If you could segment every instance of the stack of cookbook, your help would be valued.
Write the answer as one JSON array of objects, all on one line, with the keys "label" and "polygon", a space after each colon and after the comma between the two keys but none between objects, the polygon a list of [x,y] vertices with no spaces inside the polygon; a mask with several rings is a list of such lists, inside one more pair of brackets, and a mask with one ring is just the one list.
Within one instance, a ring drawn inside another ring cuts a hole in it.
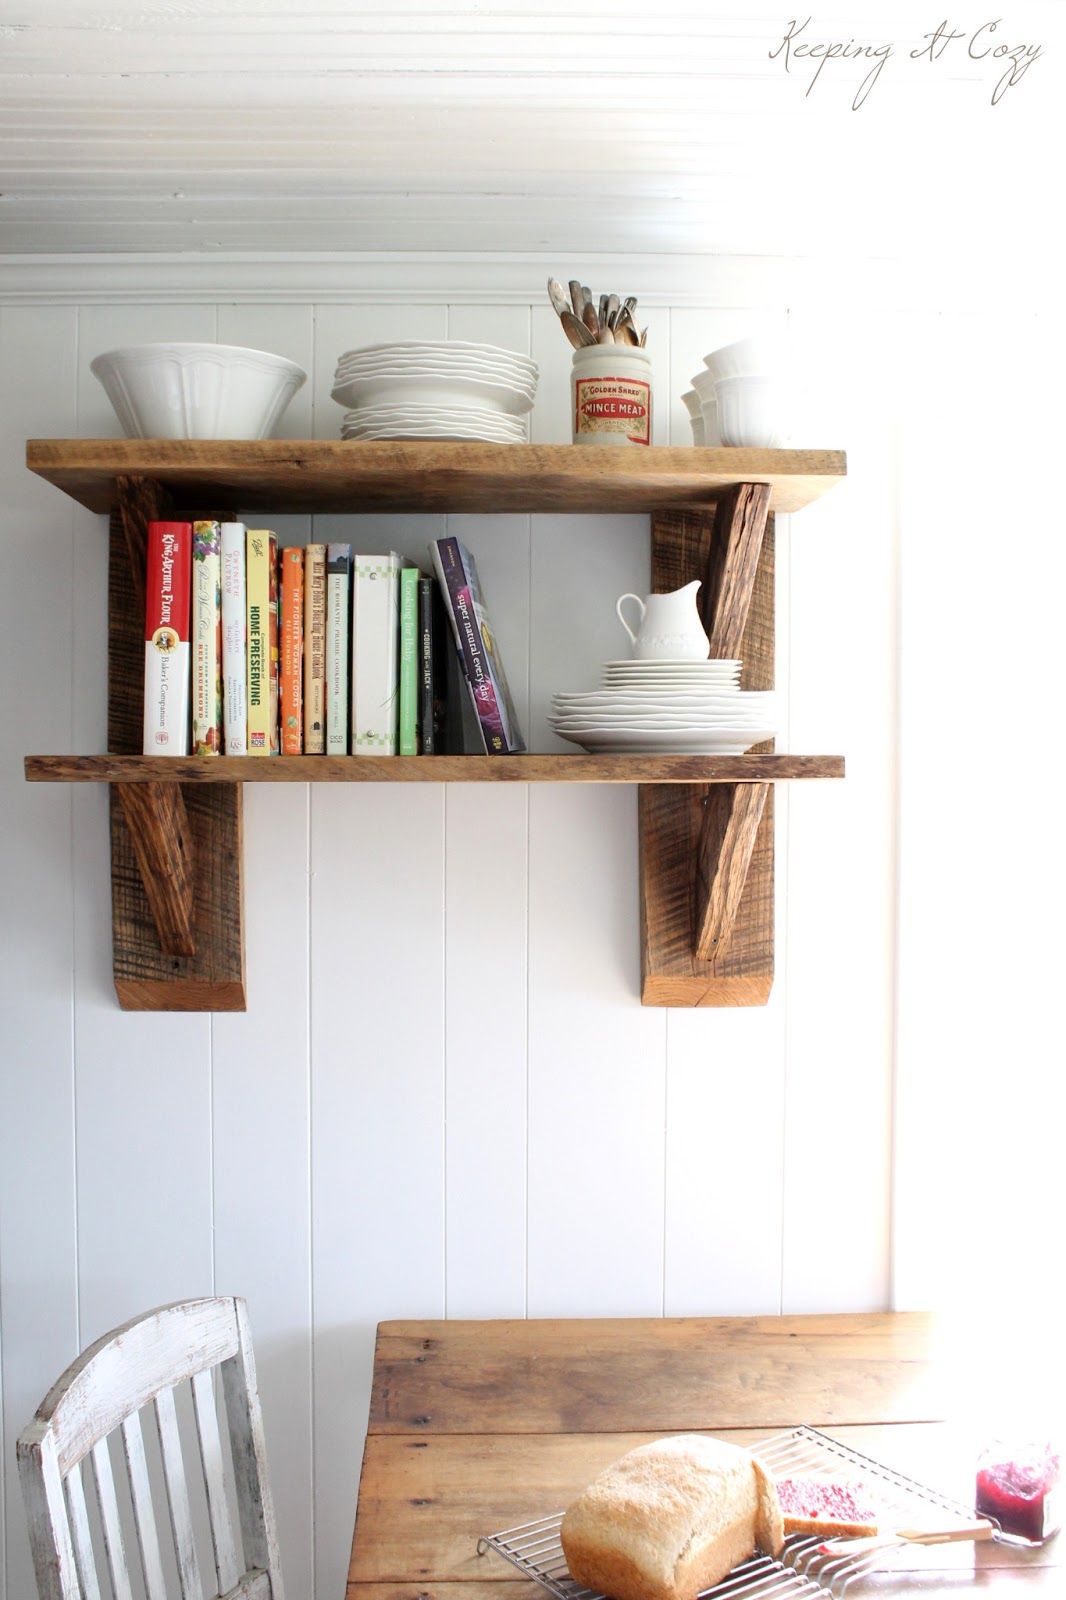
[{"label": "stack of cookbook", "polygon": [[355,555],[348,544],[279,547],[275,533],[238,523],[158,521],[149,524],[145,645],[144,750],[146,754],[193,755],[429,755],[462,748],[454,732],[445,745],[449,655],[476,716],[481,748],[490,755],[524,751],[494,633],[488,622],[474,560],[462,542],[449,538],[431,544],[432,577],[393,553]]}]

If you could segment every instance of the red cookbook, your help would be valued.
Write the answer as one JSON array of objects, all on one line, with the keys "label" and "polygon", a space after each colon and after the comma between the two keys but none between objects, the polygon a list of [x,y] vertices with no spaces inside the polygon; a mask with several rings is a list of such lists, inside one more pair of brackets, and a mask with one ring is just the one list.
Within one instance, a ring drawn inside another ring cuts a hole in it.
[{"label": "red cookbook", "polygon": [[148,525],[146,579],[145,659],[143,753],[185,756],[189,750],[190,611],[192,524],[187,522],[151,521]]}]

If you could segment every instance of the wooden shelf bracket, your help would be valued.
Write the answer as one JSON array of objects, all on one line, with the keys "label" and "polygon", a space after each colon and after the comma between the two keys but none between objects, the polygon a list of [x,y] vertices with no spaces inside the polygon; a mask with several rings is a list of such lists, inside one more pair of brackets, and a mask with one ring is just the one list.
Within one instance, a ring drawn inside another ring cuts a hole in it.
[{"label": "wooden shelf bracket", "polygon": [[[773,981],[774,930],[773,789],[767,782],[669,790],[640,786],[642,997],[645,1004],[671,1006],[727,1006],[764,1004]],[[665,512],[652,515],[652,592],[670,591],[700,577],[702,614],[711,642],[711,657],[743,659],[742,686],[748,690],[774,687],[774,528],[768,484],[741,484],[721,497],[714,511]]]},{"label": "wooden shelf bracket", "polygon": [[157,933],[160,948],[165,955],[192,956],[196,954],[193,900],[193,853],[191,833],[182,790],[176,785],[152,784],[138,785],[124,784],[115,788]]},{"label": "wooden shelf bracket", "polygon": [[[113,957],[116,992],[123,1009],[226,1011],[245,1009],[241,827],[243,786],[160,783],[111,785],[111,826]],[[142,747],[144,659],[145,559],[148,520],[167,515],[169,500],[162,486],[150,479],[130,477],[118,479],[118,506],[111,516],[109,562],[109,688],[108,749],[115,754],[137,755]]]}]

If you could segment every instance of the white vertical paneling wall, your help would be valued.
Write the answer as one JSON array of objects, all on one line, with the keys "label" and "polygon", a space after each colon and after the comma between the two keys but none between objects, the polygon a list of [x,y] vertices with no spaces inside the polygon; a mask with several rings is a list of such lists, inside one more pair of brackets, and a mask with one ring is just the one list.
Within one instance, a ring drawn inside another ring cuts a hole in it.
[{"label": "white vertical paneling wall", "polygon": [[[381,298],[207,297],[4,304],[1,447],[4,584],[0,589],[8,714],[2,751],[4,1099],[0,1108],[0,1263],[6,1600],[24,1600],[32,1585],[12,1456],[15,1436],[65,1362],[108,1327],[153,1304],[215,1290],[247,1295],[256,1341],[289,1591],[337,1600],[343,1591],[375,1325],[383,1317],[731,1313],[883,1307],[888,1301],[893,864],[895,551],[893,446],[869,392],[850,394],[846,426],[815,442],[852,449],[852,479],[779,533],[779,673],[794,748],[848,753],[849,780],[778,798],[778,977],[766,1009],[674,1014],[639,1006],[636,792],[629,787],[248,787],[245,809],[249,1013],[239,1016],[122,1015],[111,990],[106,797],[102,790],[25,787],[23,753],[105,748],[106,527],[22,468],[26,435],[115,434],[117,425],[87,363],[103,348],[149,338],[212,338],[278,350],[312,373],[282,425],[288,436],[335,436],[339,414],[328,393],[339,350],[396,336],[483,339],[533,352],[543,368],[533,439],[568,439],[568,351],[531,267],[528,297],[495,293],[487,266],[484,295],[398,294],[382,272]],[[647,521],[639,517],[317,518],[314,534],[420,558],[446,523],[475,549],[531,748],[556,749],[543,718],[553,688],[592,684],[602,660],[622,653],[615,596],[647,585]],[[738,271],[727,296],[652,305],[658,442],[691,439],[677,396],[709,347],[786,309],[763,267],[750,305]],[[831,1213],[838,1246],[825,1253],[826,1209],[844,1180],[849,1202]],[[284,541],[306,541],[309,519],[274,519]],[[844,1140],[855,1114],[870,1131],[860,1147]],[[815,1159],[828,1134],[834,1162]]]}]

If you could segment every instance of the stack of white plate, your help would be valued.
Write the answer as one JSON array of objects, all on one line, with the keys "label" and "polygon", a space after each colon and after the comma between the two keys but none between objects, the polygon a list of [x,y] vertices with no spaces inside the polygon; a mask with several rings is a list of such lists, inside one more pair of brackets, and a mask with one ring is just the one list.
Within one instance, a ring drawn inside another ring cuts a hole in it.
[{"label": "stack of white plate", "polygon": [[409,341],[346,352],[339,358],[332,398],[347,409],[342,432],[345,438],[439,438],[483,440],[489,442],[522,442],[526,437],[525,416],[533,406],[539,369],[529,357],[492,346],[454,341],[423,342]]},{"label": "stack of white plate", "polygon": [[445,407],[413,404],[405,407],[391,406],[369,406],[347,411],[342,422],[341,434],[344,439],[456,439],[506,443],[524,443],[528,438],[525,419],[477,407]]},{"label": "stack of white plate", "polygon": [[548,723],[559,736],[594,753],[741,754],[757,744],[775,737],[776,702],[773,693],[739,689],[740,661],[625,660],[605,664],[603,689],[586,693],[556,693]]}]

